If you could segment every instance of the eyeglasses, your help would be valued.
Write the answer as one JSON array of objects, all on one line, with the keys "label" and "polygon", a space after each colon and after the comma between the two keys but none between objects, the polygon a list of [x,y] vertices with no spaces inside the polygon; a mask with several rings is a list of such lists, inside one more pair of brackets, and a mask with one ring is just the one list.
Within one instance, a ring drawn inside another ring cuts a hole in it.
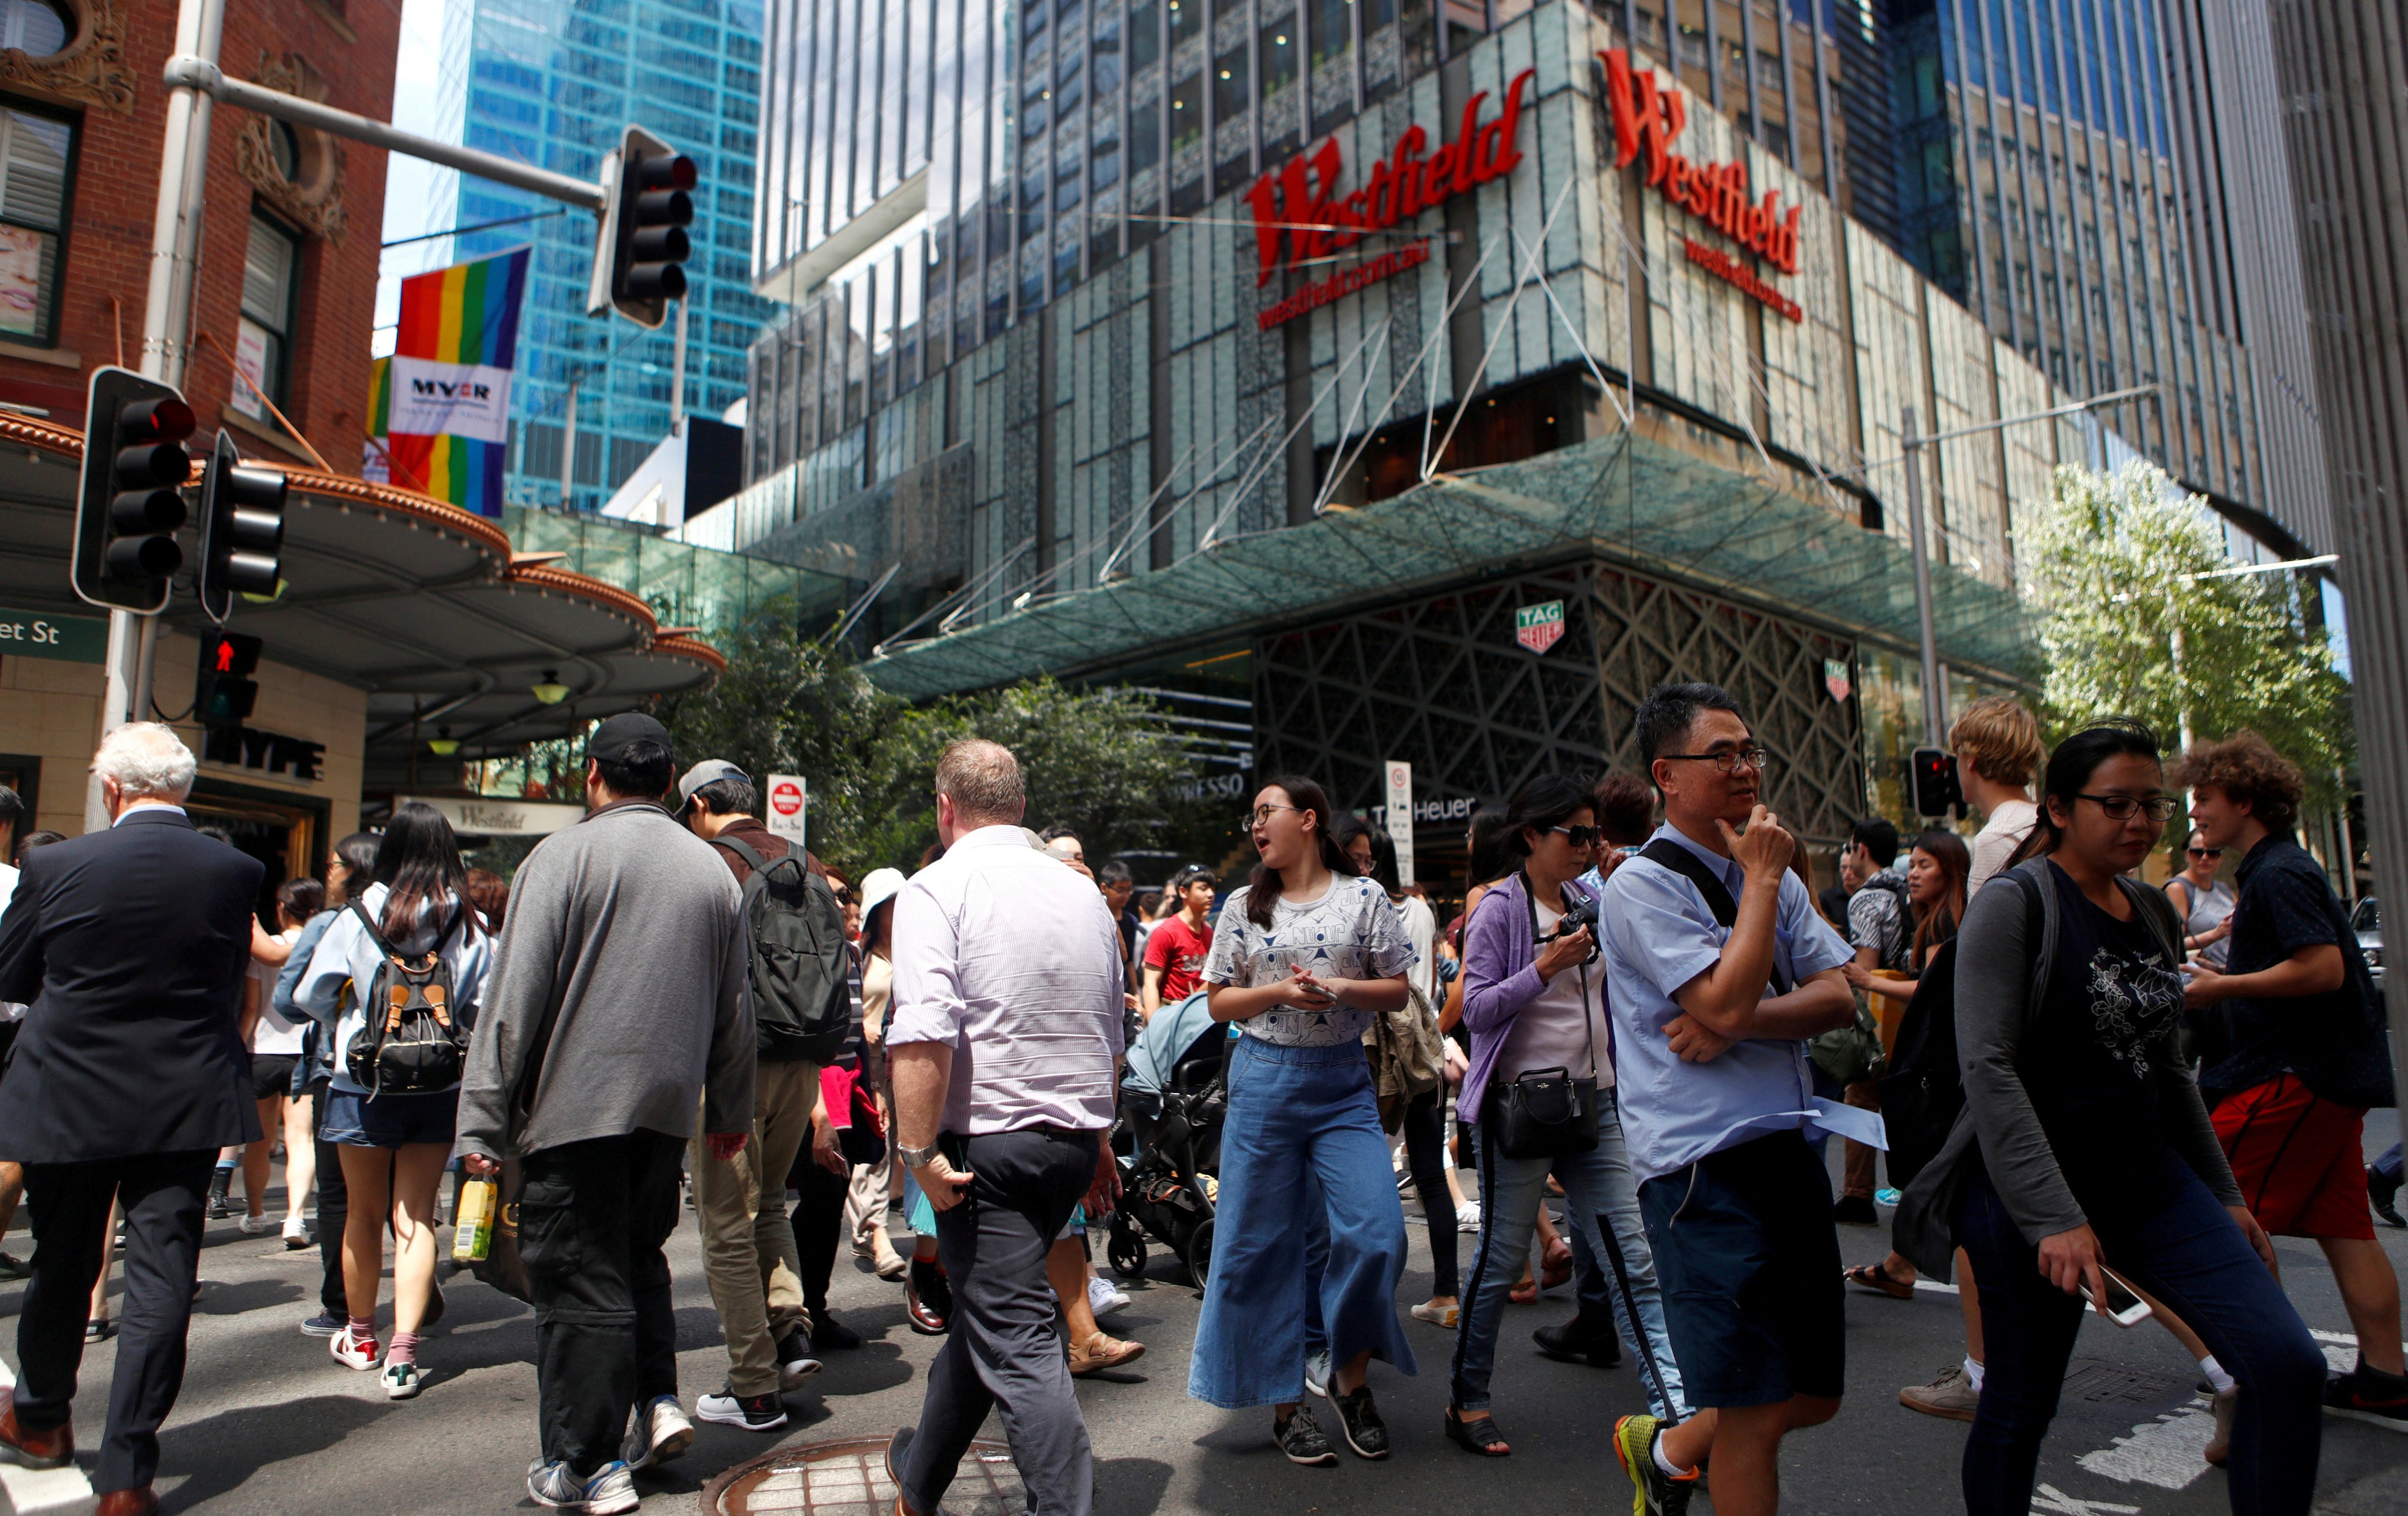
[{"label": "eyeglasses", "polygon": [[1558,826],[1549,829],[1551,832],[1564,834],[1573,848],[1582,849],[1595,846],[1602,836],[1601,827],[1592,826]]},{"label": "eyeglasses", "polygon": [[2224,852],[2223,848],[2207,848],[2192,847],[2186,850],[2189,857],[2211,859],[2220,859]]},{"label": "eyeglasses", "polygon": [[1299,807],[1265,802],[1254,807],[1252,811],[1242,814],[1240,825],[1242,830],[1250,830],[1255,826],[1268,825],[1273,813],[1281,811],[1302,811]]},{"label": "eyeglasses", "polygon": [[1769,768],[1772,756],[1762,746],[1749,746],[1707,753],[1679,754],[1658,754],[1659,758],[1709,761],[1726,775],[1735,773],[1742,767],[1761,772]]},{"label": "eyeglasses", "polygon": [[2089,801],[2099,805],[2108,818],[2120,821],[2131,819],[2137,812],[2145,812],[2153,822],[2162,823],[2173,814],[2177,804],[2174,799],[2161,796],[2144,800],[2127,795],[2102,796],[2078,792],[2074,798],[2080,801]]}]

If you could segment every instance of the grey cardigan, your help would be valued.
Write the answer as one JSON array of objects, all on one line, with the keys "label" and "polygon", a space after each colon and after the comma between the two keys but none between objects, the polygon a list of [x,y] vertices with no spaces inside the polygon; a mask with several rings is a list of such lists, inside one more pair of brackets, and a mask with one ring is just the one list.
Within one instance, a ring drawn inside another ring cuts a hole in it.
[{"label": "grey cardigan", "polygon": [[[2060,904],[2047,860],[2036,858],[1997,877],[1975,895],[1957,937],[1954,989],[1957,1044],[1966,1100],[1941,1151],[1907,1187],[1894,1221],[1894,1247],[1923,1273],[1946,1281],[1953,1271],[1955,1213],[1971,1172],[1966,1161],[1978,1142],[1980,1160],[2021,1234],[2032,1244],[2087,1221],[2063,1177],[2019,1073],[2025,1039],[2031,1030],[2052,975],[2058,939]],[[2243,1203],[2172,1028],[2150,1060],[2159,1086],[2166,1141],[2224,1206]],[[2172,961],[2179,961],[2179,924],[2163,894],[2121,876],[2117,880]]]},{"label": "grey cardigan", "polygon": [[469,1050],[458,1110],[458,1151],[497,1159],[645,1129],[682,1140],[693,1134],[699,1106],[707,1133],[750,1132],[753,1115],[756,1037],[749,987],[749,936],[734,879],[719,853],[652,803],[624,803],[602,809],[538,845],[520,868]]}]

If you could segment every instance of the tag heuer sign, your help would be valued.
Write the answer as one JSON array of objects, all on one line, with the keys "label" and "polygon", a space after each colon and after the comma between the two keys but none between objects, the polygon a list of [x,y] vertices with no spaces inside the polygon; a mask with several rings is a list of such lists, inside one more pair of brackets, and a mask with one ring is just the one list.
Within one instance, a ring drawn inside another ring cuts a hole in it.
[{"label": "tag heuer sign", "polygon": [[1835,701],[1845,702],[1851,691],[1851,682],[1848,665],[1845,660],[1826,658],[1824,662],[1825,686]]},{"label": "tag heuer sign", "polygon": [[1516,642],[1534,654],[1545,654],[1561,639],[1565,630],[1565,607],[1561,599],[1539,604],[1518,608],[1516,612]]}]

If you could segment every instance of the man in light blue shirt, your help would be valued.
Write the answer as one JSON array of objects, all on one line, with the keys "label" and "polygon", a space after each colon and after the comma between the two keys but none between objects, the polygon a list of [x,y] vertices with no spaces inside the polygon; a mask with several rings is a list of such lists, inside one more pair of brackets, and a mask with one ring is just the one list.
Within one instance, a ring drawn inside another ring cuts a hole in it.
[{"label": "man in light blue shirt", "polygon": [[1632,1416],[1616,1424],[1615,1450],[1649,1513],[1678,1504],[1700,1460],[1711,1459],[1714,1509],[1724,1516],[1768,1516],[1778,1508],[1778,1442],[1787,1431],[1828,1422],[1838,1410],[1844,1366],[1840,1264],[1828,1177],[1804,1131],[1815,1113],[1804,1041],[1853,1019],[1854,999],[1841,970],[1852,950],[1816,914],[1807,888],[1788,868],[1796,843],[1759,801],[1766,759],[1729,694],[1709,684],[1673,684],[1653,690],[1635,717],[1641,756],[1664,801],[1667,824],[1606,882],[1604,945],[1621,1115],[1686,1398],[1700,1410],[1676,1427]]}]

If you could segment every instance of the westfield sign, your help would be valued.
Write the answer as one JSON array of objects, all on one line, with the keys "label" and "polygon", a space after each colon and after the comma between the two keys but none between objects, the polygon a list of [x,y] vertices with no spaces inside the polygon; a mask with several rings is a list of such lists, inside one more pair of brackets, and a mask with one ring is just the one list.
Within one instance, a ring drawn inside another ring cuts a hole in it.
[{"label": "westfield sign", "polygon": [[[1428,135],[1418,124],[1405,130],[1387,155],[1374,162],[1363,187],[1342,195],[1343,153],[1335,137],[1261,177],[1245,195],[1254,217],[1258,242],[1258,288],[1281,267],[1306,265],[1355,246],[1367,232],[1394,227],[1445,201],[1511,172],[1523,160],[1516,140],[1526,95],[1536,71],[1527,68],[1512,80],[1498,116],[1483,124],[1477,117],[1488,92],[1478,92],[1466,103],[1455,137],[1428,152]],[[1305,299],[1310,288],[1263,314],[1268,318]],[[1315,300],[1278,317],[1283,321],[1312,308]],[[1383,259],[1407,267],[1424,260]]]},{"label": "westfield sign", "polygon": [[1606,70],[1607,94],[1616,142],[1615,168],[1625,168],[1644,154],[1646,184],[1784,272],[1798,273],[1800,207],[1781,208],[1779,190],[1768,190],[1759,201],[1751,201],[1745,163],[1694,164],[1668,147],[1685,126],[1686,108],[1680,90],[1659,86],[1651,71],[1633,71],[1626,50],[1618,48],[1599,52]]}]

